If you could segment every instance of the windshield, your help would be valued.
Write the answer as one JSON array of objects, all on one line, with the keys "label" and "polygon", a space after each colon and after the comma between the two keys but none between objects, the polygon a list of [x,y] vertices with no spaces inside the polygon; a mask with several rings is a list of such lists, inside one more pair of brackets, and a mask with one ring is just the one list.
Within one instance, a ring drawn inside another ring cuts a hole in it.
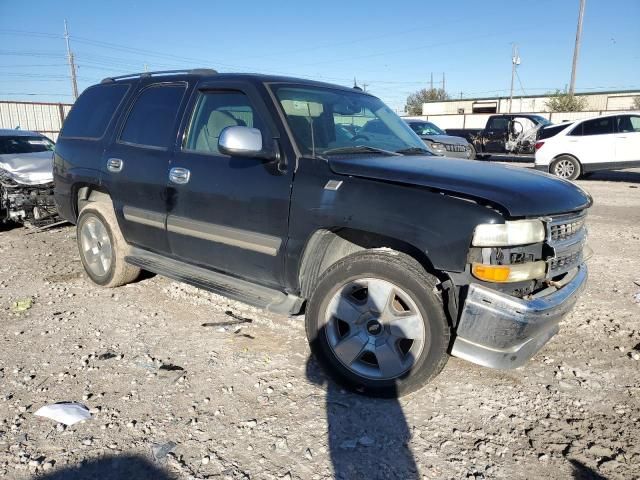
[{"label": "windshield", "polygon": [[434,124],[430,122],[410,122],[409,125],[414,132],[419,135],[446,135],[446,133]]},{"label": "windshield", "polygon": [[54,145],[48,138],[41,136],[0,136],[0,154],[20,154],[53,151]]},{"label": "windshield", "polygon": [[[319,87],[297,87],[283,86],[274,90],[284,112],[290,129],[302,154],[325,155],[355,153],[356,151],[385,153],[411,149],[427,150],[421,139],[390,109],[379,99],[362,93]],[[367,147],[358,149],[351,147]]]}]

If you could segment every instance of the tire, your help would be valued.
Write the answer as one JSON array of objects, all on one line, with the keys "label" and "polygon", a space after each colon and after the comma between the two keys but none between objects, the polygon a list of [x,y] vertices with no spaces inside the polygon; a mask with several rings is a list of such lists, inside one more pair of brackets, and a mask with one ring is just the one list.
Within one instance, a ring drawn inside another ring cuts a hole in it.
[{"label": "tire", "polygon": [[562,155],[553,161],[550,167],[549,172],[554,175],[569,180],[575,180],[579,178],[581,174],[581,166],[579,161],[574,157],[567,155]]},{"label": "tire", "polygon": [[470,144],[471,155],[469,156],[469,160],[473,160],[477,159],[477,154],[476,150],[474,146]]},{"label": "tire", "polygon": [[373,396],[394,397],[407,394],[420,388],[436,376],[447,363],[450,333],[441,298],[434,290],[438,280],[424,270],[420,264],[407,255],[393,251],[376,249],[361,251],[339,260],[322,274],[312,294],[306,316],[306,332],[313,354],[338,383],[359,393]]},{"label": "tire", "polygon": [[96,284],[109,288],[117,287],[134,281],[140,275],[140,269],[125,262],[124,257],[128,254],[129,248],[120,231],[112,206],[105,202],[90,202],[83,207],[78,218],[76,234],[77,243],[82,263],[89,278]]}]

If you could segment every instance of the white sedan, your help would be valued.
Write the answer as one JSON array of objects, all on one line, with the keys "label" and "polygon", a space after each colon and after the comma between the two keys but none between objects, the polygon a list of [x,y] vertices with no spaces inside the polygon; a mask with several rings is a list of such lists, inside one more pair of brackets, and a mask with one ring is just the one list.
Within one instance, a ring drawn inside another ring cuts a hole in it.
[{"label": "white sedan", "polygon": [[610,170],[640,167],[640,112],[609,114],[564,125],[553,125],[542,130],[535,146],[535,168],[572,181],[587,173],[599,170]]}]

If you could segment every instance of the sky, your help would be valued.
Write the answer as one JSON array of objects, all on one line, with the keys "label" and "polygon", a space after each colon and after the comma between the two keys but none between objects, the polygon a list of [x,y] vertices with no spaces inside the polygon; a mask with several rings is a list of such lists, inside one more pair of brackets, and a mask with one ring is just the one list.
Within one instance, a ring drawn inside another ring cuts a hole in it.
[{"label": "sky", "polygon": [[[402,108],[409,93],[429,86],[432,72],[435,87],[441,87],[444,72],[445,88],[452,98],[488,97],[510,93],[512,43],[517,43],[521,59],[514,94],[542,94],[569,85],[579,0],[516,0],[382,1],[378,0],[269,1],[164,0],[142,1],[0,0],[0,99],[69,102],[73,100],[65,49],[64,19],[68,20],[71,46],[78,66],[79,91],[107,76],[150,70],[208,67],[223,71],[274,73],[315,79],[345,85],[359,84],[397,110]],[[576,86],[577,91],[611,90],[640,88],[640,0],[587,0]]]}]

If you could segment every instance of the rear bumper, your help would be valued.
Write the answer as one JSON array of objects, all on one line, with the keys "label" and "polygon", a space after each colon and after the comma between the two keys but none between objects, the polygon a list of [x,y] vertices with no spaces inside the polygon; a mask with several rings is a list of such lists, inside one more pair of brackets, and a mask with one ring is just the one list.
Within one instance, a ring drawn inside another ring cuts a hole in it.
[{"label": "rear bumper", "polygon": [[470,285],[457,330],[457,335],[452,348],[452,355],[490,368],[511,369],[521,366],[540,350],[559,330],[559,324],[562,319],[573,307],[579,295],[585,287],[588,275],[586,265],[583,264],[573,272],[569,272],[570,280],[559,289],[550,294],[528,300],[523,300],[474,284]]}]

